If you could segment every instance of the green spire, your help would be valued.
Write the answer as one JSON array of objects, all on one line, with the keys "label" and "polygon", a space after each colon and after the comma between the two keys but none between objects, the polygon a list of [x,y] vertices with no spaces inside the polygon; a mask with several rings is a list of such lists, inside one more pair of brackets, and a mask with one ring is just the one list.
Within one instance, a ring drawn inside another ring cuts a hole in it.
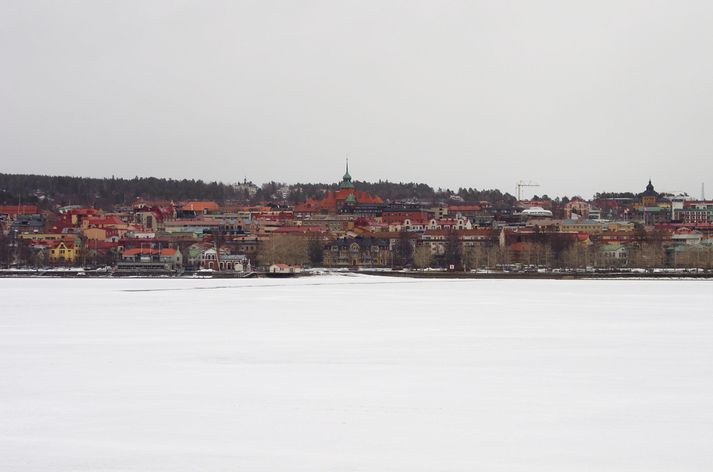
[{"label": "green spire", "polygon": [[354,188],[354,186],[350,179],[352,179],[349,173],[348,164],[348,157],[346,160],[346,172],[341,183],[340,184],[340,188]]}]

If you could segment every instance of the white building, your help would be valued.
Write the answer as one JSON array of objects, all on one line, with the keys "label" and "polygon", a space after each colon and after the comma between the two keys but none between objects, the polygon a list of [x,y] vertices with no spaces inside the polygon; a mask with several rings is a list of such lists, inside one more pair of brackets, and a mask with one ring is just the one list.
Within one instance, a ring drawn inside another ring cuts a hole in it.
[{"label": "white building", "polygon": [[269,268],[269,273],[286,274],[297,273],[301,272],[301,267],[292,266],[285,264],[272,264]]},{"label": "white building", "polygon": [[521,216],[528,218],[552,218],[553,215],[552,212],[541,207],[535,207],[530,207],[526,209],[521,212]]}]

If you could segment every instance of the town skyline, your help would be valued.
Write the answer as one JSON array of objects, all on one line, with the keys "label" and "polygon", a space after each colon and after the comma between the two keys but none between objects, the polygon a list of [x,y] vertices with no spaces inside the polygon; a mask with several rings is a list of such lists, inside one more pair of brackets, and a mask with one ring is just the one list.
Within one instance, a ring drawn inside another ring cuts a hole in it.
[{"label": "town skyline", "polygon": [[[713,263],[713,201],[658,192],[650,179],[641,192],[597,194],[594,198],[524,198],[519,187],[517,197],[495,190],[459,189],[458,193],[438,192],[428,186],[354,182],[347,162],[341,179],[329,186],[264,184],[260,187],[246,181],[233,185],[159,179],[91,179],[0,175],[0,184],[10,184],[18,197],[4,190],[0,196],[0,264],[26,270],[30,267],[79,265],[118,274],[192,274],[205,270],[231,276],[255,275],[254,268],[270,273],[294,274],[310,267],[365,269],[407,268],[470,271],[513,268],[609,270],[677,269],[681,264],[694,268],[709,268]],[[29,188],[34,189],[23,205],[19,196]]]}]

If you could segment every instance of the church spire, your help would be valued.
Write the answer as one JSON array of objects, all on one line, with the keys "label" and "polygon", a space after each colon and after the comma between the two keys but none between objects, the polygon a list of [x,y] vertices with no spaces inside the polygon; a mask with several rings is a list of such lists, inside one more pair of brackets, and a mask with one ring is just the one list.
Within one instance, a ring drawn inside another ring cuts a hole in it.
[{"label": "church spire", "polygon": [[346,159],[346,172],[340,184],[340,188],[353,188],[354,186],[350,179],[352,179],[349,173],[348,162],[348,156]]}]

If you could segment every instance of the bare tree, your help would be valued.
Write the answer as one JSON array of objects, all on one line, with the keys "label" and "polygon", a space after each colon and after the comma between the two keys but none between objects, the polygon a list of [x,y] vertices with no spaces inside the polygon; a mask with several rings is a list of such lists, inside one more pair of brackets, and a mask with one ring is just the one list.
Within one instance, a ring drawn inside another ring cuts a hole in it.
[{"label": "bare tree", "polygon": [[12,257],[12,240],[4,234],[1,226],[0,228],[0,267],[7,267],[10,265]]},{"label": "bare tree", "polygon": [[464,268],[471,269],[476,269],[486,267],[488,266],[488,255],[489,247],[481,243],[475,243],[475,244],[463,247],[462,252],[463,250],[462,259]]},{"label": "bare tree", "polygon": [[429,245],[420,245],[415,249],[414,254],[414,265],[419,268],[426,268],[431,267],[433,258],[432,257],[431,249]]},{"label": "bare tree", "polygon": [[484,263],[486,268],[493,268],[500,264],[505,264],[508,260],[507,252],[508,252],[506,248],[502,248],[496,244],[492,244],[482,248],[482,253],[485,259]]},{"label": "bare tree", "polygon": [[665,264],[665,251],[661,245],[656,243],[642,242],[632,249],[630,253],[630,264],[632,267],[647,268],[663,267]]},{"label": "bare tree", "polygon": [[266,266],[277,263],[281,263],[293,265],[302,265],[307,264],[309,260],[308,253],[308,243],[306,238],[285,235],[276,235],[272,234],[268,240],[262,242],[258,256],[259,265]]},{"label": "bare tree", "polygon": [[456,230],[450,229],[446,236],[444,252],[444,262],[447,268],[453,265],[457,270],[462,268],[461,264],[462,260],[462,250],[460,240]]},{"label": "bare tree", "polygon": [[404,267],[408,267],[412,265],[414,261],[414,250],[409,233],[404,229],[402,229],[399,234],[399,238],[396,242],[394,249],[394,259],[397,265]]},{"label": "bare tree", "polygon": [[675,262],[678,267],[709,269],[713,267],[711,263],[713,258],[713,248],[702,246],[695,246],[691,247],[687,247],[680,251],[674,253]]},{"label": "bare tree", "polygon": [[309,240],[307,250],[308,256],[310,263],[313,267],[318,267],[324,265],[324,254],[323,241],[319,238],[315,237],[310,239]]}]

